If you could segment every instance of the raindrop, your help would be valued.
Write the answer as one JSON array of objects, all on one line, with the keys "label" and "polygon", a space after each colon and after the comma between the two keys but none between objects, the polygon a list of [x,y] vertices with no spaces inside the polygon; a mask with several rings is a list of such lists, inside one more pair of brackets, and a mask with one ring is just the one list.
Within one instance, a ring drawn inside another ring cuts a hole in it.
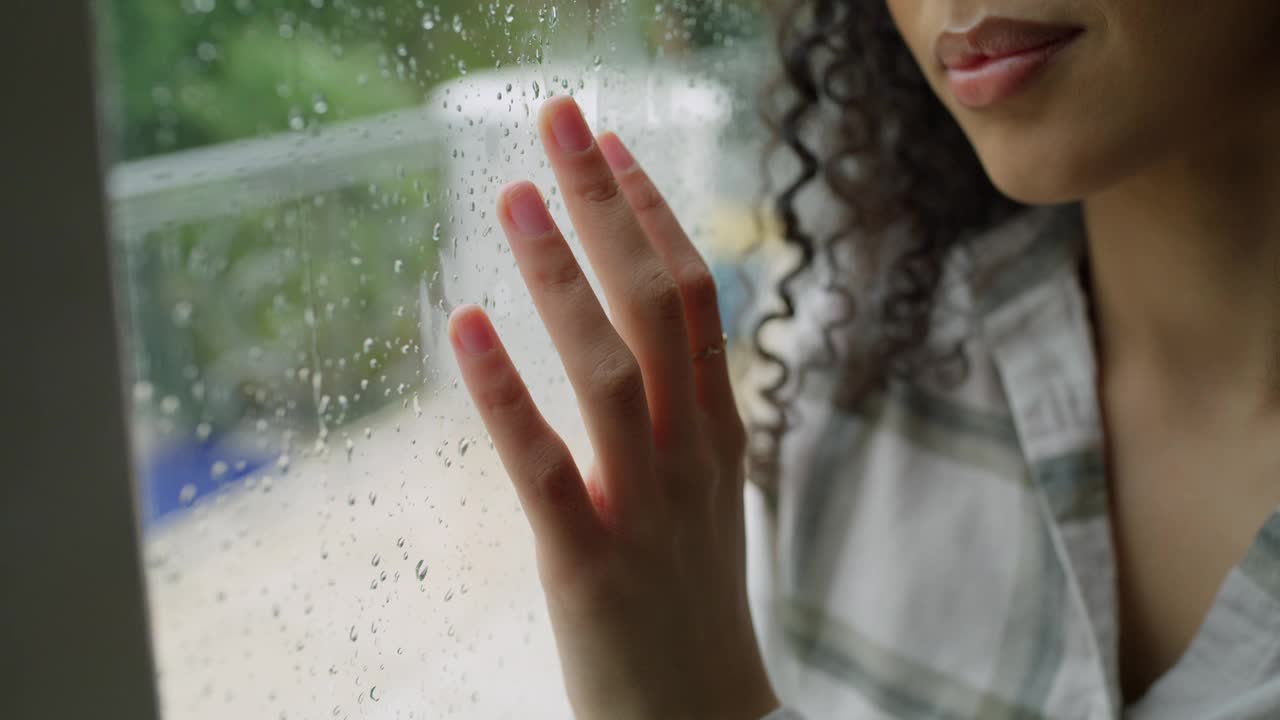
[{"label": "raindrop", "polygon": [[460,15],[454,14],[452,21],[452,28],[455,33],[461,33],[463,29],[463,24]]},{"label": "raindrop", "polygon": [[399,537],[396,542],[396,546],[401,548],[404,546],[405,542],[405,538],[403,537]]},{"label": "raindrop", "polygon": [[549,28],[554,28],[558,21],[558,11],[557,6],[553,5],[550,9],[550,17],[548,25]]},{"label": "raindrop", "polygon": [[179,500],[182,505],[189,505],[194,499],[197,493],[196,485],[192,484],[186,484],[180,489]]},{"label": "raindrop", "polygon": [[515,19],[514,15],[515,5],[508,5],[505,12],[504,17],[505,22],[512,23]]},{"label": "raindrop", "polygon": [[371,686],[369,693],[370,699],[377,703],[380,699],[377,694],[377,686]]},{"label": "raindrop", "polygon": [[435,21],[433,16],[429,13],[423,16],[422,22],[422,26],[424,30],[432,30],[435,26]]},{"label": "raindrop", "polygon": [[321,115],[326,114],[329,108],[327,100],[323,95],[317,95],[313,101],[313,109],[316,114]]},{"label": "raindrop", "polygon": [[415,574],[418,580],[424,580],[428,571],[428,567],[425,559],[418,560],[415,570]]},{"label": "raindrop", "polygon": [[433,227],[431,239],[438,242],[441,237],[441,224],[438,222],[436,222]]},{"label": "raindrop", "polygon": [[207,440],[211,434],[212,430],[210,423],[206,422],[202,422],[197,425],[195,432],[197,439],[201,441]]},{"label": "raindrop", "polygon": [[357,640],[358,636],[358,632],[356,626],[352,625],[350,629],[349,634],[349,639],[353,642]]},{"label": "raindrop", "polygon": [[228,466],[226,462],[218,460],[214,462],[210,467],[210,476],[214,479],[218,479],[225,475],[228,470]]},{"label": "raindrop", "polygon": [[192,303],[188,301],[180,301],[173,306],[172,313],[172,321],[176,327],[184,328],[190,325],[191,317],[194,309]]},{"label": "raindrop", "polygon": [[375,491],[370,491],[368,494],[368,499],[370,506],[376,505],[377,495]]},{"label": "raindrop", "polygon": [[532,84],[535,99],[539,98],[541,90],[540,85],[535,79]]},{"label": "raindrop", "polygon": [[466,453],[470,446],[470,441],[464,438],[459,440],[459,456],[465,456]]},{"label": "raindrop", "polygon": [[380,554],[376,553],[372,557],[371,561],[372,567],[376,567],[380,564],[381,560]]}]

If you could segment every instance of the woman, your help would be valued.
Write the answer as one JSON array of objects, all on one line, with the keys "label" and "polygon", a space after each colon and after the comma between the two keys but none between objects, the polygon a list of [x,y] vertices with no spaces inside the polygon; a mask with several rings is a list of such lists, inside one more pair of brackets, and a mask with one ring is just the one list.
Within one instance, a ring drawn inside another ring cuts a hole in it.
[{"label": "woman", "polygon": [[[541,114],[542,137],[569,212],[614,313],[611,325],[531,184],[505,187],[498,216],[579,398],[597,461],[584,475],[537,412],[486,317],[474,306],[455,311],[450,331],[464,377],[528,514],[571,703],[581,718],[938,717],[1280,717],[1280,289],[1280,4],[1241,0],[810,0],[788,14],[781,35],[788,94],[775,128],[805,170],[777,199],[788,242],[802,250],[803,265],[781,283],[784,310],[765,320],[794,329],[785,352],[757,343],[772,377],[763,394],[782,415],[759,420],[752,479],[766,492],[748,504],[761,514],[758,597],[748,603],[742,497],[747,438],[731,394],[710,276],[659,194],[615,134],[593,136],[570,99],[550,101]],[[841,201],[839,219],[799,217],[797,194],[821,186]],[[815,122],[834,108],[835,125]]]}]

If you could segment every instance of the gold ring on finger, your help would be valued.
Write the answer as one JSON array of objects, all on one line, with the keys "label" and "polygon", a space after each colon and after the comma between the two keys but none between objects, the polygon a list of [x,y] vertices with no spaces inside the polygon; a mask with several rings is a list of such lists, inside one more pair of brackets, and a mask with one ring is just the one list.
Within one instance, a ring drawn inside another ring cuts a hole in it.
[{"label": "gold ring on finger", "polygon": [[709,358],[723,353],[727,342],[727,335],[722,334],[718,342],[709,345],[692,354],[692,360],[696,362],[701,360],[705,360]]}]

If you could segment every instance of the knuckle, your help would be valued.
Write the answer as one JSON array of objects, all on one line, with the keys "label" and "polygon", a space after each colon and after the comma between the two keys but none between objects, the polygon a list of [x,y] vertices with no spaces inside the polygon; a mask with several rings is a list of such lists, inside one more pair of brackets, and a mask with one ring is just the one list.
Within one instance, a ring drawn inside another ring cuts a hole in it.
[{"label": "knuckle", "polygon": [[681,323],[675,327],[683,328],[684,316],[684,308],[680,289],[674,280],[663,268],[652,273],[640,283],[637,298],[640,307],[651,313],[654,319],[663,323]]},{"label": "knuckle", "polygon": [[626,348],[619,348],[605,354],[593,367],[590,378],[591,387],[596,395],[605,401],[625,407],[633,407],[644,403],[644,387],[642,375],[638,363]]},{"label": "knuckle", "polygon": [[479,393],[478,404],[489,414],[502,419],[521,416],[529,410],[529,401],[528,396],[521,382],[513,375],[505,372],[502,377],[489,384]]},{"label": "knuckle", "polygon": [[560,292],[572,292],[577,290],[584,280],[583,272],[577,262],[570,260],[551,263],[546,267],[538,271],[536,275],[537,282],[543,287]]},{"label": "knuckle", "polygon": [[637,180],[632,191],[631,203],[637,214],[646,214],[659,210],[665,206],[665,199],[652,182],[642,175],[636,174]]},{"label": "knuckle", "polygon": [[615,202],[619,196],[620,190],[618,183],[611,173],[591,172],[585,174],[578,179],[574,187],[574,193],[592,205],[609,205]]},{"label": "knuckle", "polygon": [[706,309],[717,307],[717,290],[714,278],[706,266],[700,262],[694,262],[682,275],[679,282],[682,294],[691,308]]},{"label": "knuckle", "polygon": [[538,498],[553,507],[566,507],[579,489],[575,486],[581,483],[576,466],[566,448],[560,443],[547,442],[533,452],[531,457],[530,486]]}]

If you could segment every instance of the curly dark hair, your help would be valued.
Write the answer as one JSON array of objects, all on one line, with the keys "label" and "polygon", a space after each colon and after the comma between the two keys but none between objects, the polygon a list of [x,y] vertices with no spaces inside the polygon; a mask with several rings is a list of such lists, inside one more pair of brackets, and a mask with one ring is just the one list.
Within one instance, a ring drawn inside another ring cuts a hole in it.
[{"label": "curly dark hair", "polygon": [[[848,408],[892,378],[936,371],[958,380],[967,372],[959,347],[937,348],[928,343],[945,257],[955,246],[1012,214],[1020,207],[996,191],[959,126],[932,91],[893,22],[885,0],[797,0],[777,13],[781,72],[763,95],[761,114],[773,137],[765,155],[763,176],[770,177],[777,153],[788,153],[799,165],[795,174],[768,192],[786,244],[799,251],[799,261],[773,288],[781,308],[762,317],[754,328],[753,343],[759,359],[779,369],[777,378],[758,390],[774,417],[751,420],[750,478],[770,493],[777,481],[779,445],[792,422],[792,404],[807,371],[835,372],[839,380],[832,402]],[[796,285],[803,280],[816,281],[823,292],[834,295],[842,312],[822,326],[825,356],[809,358],[795,368],[764,344],[763,334],[768,324],[791,322],[797,315]],[[797,202],[801,193],[817,187],[835,199],[823,212],[836,227],[816,234],[802,218]],[[856,324],[860,332],[857,352],[839,351],[833,337],[841,328]]]}]

